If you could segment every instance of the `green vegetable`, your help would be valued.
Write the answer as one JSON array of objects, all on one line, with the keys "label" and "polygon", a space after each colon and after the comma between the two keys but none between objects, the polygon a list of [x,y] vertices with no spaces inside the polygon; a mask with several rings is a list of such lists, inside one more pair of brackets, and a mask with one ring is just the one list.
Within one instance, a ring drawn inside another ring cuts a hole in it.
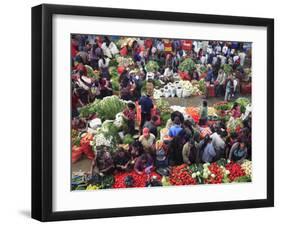
[{"label": "green vegetable", "polygon": [[87,117],[92,114],[96,113],[101,119],[102,121],[107,120],[114,120],[117,113],[122,112],[125,108],[127,104],[117,96],[108,96],[110,97],[106,97],[101,100],[97,99],[92,103],[85,106],[80,109],[79,112],[81,117]]},{"label": "green vegetable", "polygon": [[166,125],[167,121],[171,118],[171,114],[168,112],[161,112],[160,115],[160,117],[162,125]]},{"label": "green vegetable", "polygon": [[228,64],[224,64],[222,67],[222,68],[227,76],[228,75],[232,72],[232,66]]},{"label": "green vegetable", "polygon": [[158,110],[162,113],[167,112],[169,113],[173,111],[170,109],[170,105],[169,102],[163,99],[157,99],[156,102],[156,106]]},{"label": "green vegetable", "polygon": [[241,176],[243,177],[239,177],[234,180],[234,182],[251,182],[251,177],[249,176]]},{"label": "green vegetable", "polygon": [[201,91],[199,92],[205,93],[206,87],[206,85],[204,79],[200,79],[202,80],[199,80],[198,85],[198,89]]},{"label": "green vegetable", "polygon": [[150,60],[146,65],[146,68],[147,72],[157,72],[159,70],[159,66],[157,62],[155,61]]},{"label": "green vegetable", "polygon": [[250,100],[249,99],[244,97],[241,97],[237,99],[236,100],[235,102],[239,104],[241,106],[246,107],[250,102]]},{"label": "green vegetable", "polygon": [[94,71],[91,66],[87,65],[85,65],[87,72],[87,74],[88,76],[93,78],[97,80],[97,78],[98,80],[100,76],[100,72],[98,71]]},{"label": "green vegetable", "polygon": [[128,134],[126,134],[123,139],[123,144],[129,144],[129,145],[133,143],[134,141],[134,137],[133,139],[132,135]]},{"label": "green vegetable", "polygon": [[188,58],[186,59],[179,64],[179,70],[183,72],[187,71],[190,75],[196,67],[195,62],[190,58]]},{"label": "green vegetable", "polygon": [[119,91],[120,89],[120,85],[118,79],[111,79],[111,82],[113,91]]},{"label": "green vegetable", "polygon": [[100,188],[103,189],[111,188],[114,183],[114,176],[112,175],[107,175],[103,177],[101,181]]}]

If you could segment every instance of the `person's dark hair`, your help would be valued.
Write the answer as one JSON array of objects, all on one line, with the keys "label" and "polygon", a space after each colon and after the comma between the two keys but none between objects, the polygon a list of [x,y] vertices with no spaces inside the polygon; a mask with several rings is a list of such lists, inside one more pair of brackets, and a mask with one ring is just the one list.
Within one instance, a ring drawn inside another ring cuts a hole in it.
[{"label": "person's dark hair", "polygon": [[93,44],[92,49],[92,53],[95,54],[95,50],[98,48],[98,44],[94,43],[96,44]]},{"label": "person's dark hair", "polygon": [[104,65],[106,63],[106,59],[105,61],[106,56],[102,55],[100,58],[102,59]]},{"label": "person's dark hair", "polygon": [[132,48],[135,48],[135,45],[137,45],[137,41],[135,39],[132,43]]},{"label": "person's dark hair", "polygon": [[212,138],[207,134],[204,139],[206,141],[204,142],[208,142],[212,141]]},{"label": "person's dark hair", "polygon": [[208,106],[207,100],[203,100],[203,106],[206,107],[207,107],[207,104]]},{"label": "person's dark hair", "polygon": [[175,111],[171,113],[171,120],[174,121],[175,117],[179,116],[177,117],[179,117],[181,122],[184,122],[184,117],[182,113],[178,111]]},{"label": "person's dark hair", "polygon": [[153,122],[156,122],[158,120],[158,116],[154,115],[155,116],[151,116],[153,117],[151,118]]},{"label": "person's dark hair", "polygon": [[224,130],[220,132],[220,135],[222,138],[227,137],[228,134],[226,134],[228,133]]},{"label": "person's dark hair", "polygon": [[104,39],[105,42],[107,47],[109,47],[109,46],[111,42],[108,36],[105,36]]},{"label": "person's dark hair", "polygon": [[84,71],[83,70],[79,70],[79,75],[80,77],[84,75]]},{"label": "person's dark hair", "polygon": [[76,61],[79,63],[83,63],[83,60],[81,56],[79,55],[78,54],[75,58],[75,62]]},{"label": "person's dark hair", "polygon": [[236,132],[232,132],[231,134],[230,132],[230,137],[233,139],[237,138],[238,136]]},{"label": "person's dark hair", "polygon": [[148,154],[147,153],[143,153],[141,156],[142,161],[143,160],[146,160],[147,162],[148,158]]},{"label": "person's dark hair", "polygon": [[177,115],[174,119],[174,123],[178,125],[181,123],[180,119]]},{"label": "person's dark hair", "polygon": [[130,102],[127,104],[128,108],[133,109],[135,109],[135,104],[131,102]]},{"label": "person's dark hair", "polygon": [[132,143],[132,147],[140,149],[144,148],[143,147],[142,143],[139,141],[137,140]]}]

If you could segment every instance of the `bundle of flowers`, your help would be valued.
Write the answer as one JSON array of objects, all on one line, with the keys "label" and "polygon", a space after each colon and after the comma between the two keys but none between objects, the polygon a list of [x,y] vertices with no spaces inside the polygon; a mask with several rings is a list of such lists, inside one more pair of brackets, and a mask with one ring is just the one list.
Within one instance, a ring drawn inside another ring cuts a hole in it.
[{"label": "bundle of flowers", "polygon": [[186,114],[187,114],[192,117],[195,122],[198,123],[200,118],[199,112],[199,108],[197,107],[187,107],[186,110]]},{"label": "bundle of flowers", "polygon": [[252,175],[252,162],[249,160],[244,160],[242,164],[241,163],[241,167],[244,171],[246,176],[247,176],[251,177]]},{"label": "bundle of flowers", "polygon": [[137,187],[146,187],[148,179],[155,176],[157,177],[157,180],[161,181],[161,176],[158,174],[154,172],[148,175],[146,174],[138,174],[134,171],[130,172],[120,172],[114,175],[114,183],[112,187],[114,188],[118,188]]},{"label": "bundle of flowers", "polygon": [[196,179],[191,176],[192,174],[192,172],[187,164],[183,164],[179,166],[176,166],[172,167],[171,173],[170,176],[169,181],[171,185],[192,185],[197,184],[197,183]]},{"label": "bundle of flowers", "polygon": [[229,172],[228,178],[229,178],[231,182],[235,181],[236,180],[240,177],[242,177],[246,175],[244,170],[243,169],[240,164],[232,162],[228,163],[227,163],[225,167]]}]

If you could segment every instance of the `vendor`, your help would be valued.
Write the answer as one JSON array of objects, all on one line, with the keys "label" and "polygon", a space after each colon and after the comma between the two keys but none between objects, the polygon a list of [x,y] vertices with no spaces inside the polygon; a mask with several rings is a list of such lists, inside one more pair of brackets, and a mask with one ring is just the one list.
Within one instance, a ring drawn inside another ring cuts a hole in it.
[{"label": "vendor", "polygon": [[161,168],[165,168],[164,169],[168,167],[168,162],[169,164],[168,160],[167,153],[164,147],[164,143],[163,142],[159,140],[158,142],[157,140],[155,147],[156,145],[155,158],[155,164],[157,169]]},{"label": "vendor", "polygon": [[144,128],[148,128],[152,134],[156,137],[157,137],[157,122],[159,118],[155,115],[153,116],[152,116],[151,120],[146,122],[145,121]]},{"label": "vendor", "polygon": [[194,140],[190,140],[185,143],[183,147],[182,152],[183,163],[185,163],[189,165],[194,163],[198,163],[199,159],[199,153],[198,148]]},{"label": "vendor", "polygon": [[96,159],[94,159],[92,160],[91,169],[90,171],[92,176],[98,174],[101,176],[105,175],[106,174],[110,174],[113,172],[114,168],[114,163],[111,155],[107,147],[104,148],[104,149],[97,151]]},{"label": "vendor", "polygon": [[123,149],[119,149],[116,153],[114,157],[114,159],[115,169],[119,171],[127,171],[131,168],[129,167],[130,165],[130,156],[128,152]]},{"label": "vendor", "polygon": [[130,151],[129,149],[130,157],[130,167],[133,168],[138,157],[142,155],[144,152],[143,147],[141,143],[142,142],[136,141],[131,145]]},{"label": "vendor", "polygon": [[123,114],[126,120],[127,120],[128,132],[129,134],[133,135],[135,132],[135,119],[136,115],[135,110],[135,104],[131,102],[130,101],[127,105],[127,107],[123,112]]},{"label": "vendor", "polygon": [[171,137],[176,137],[180,132],[182,130],[180,118],[177,116],[174,118],[173,125],[170,127],[168,135]]},{"label": "vendor", "polygon": [[216,154],[214,147],[212,143],[212,138],[211,138],[207,135],[204,140],[205,143],[204,143],[202,151],[203,151],[202,156],[202,162],[207,163],[213,162],[214,158],[215,158]]},{"label": "vendor", "polygon": [[247,156],[247,148],[245,143],[246,142],[242,140],[242,141],[237,142],[233,144],[230,150],[228,159],[233,161],[241,163]]},{"label": "vendor", "polygon": [[135,164],[134,169],[137,172],[135,173],[142,174],[147,173],[147,174],[151,172],[153,168],[153,159],[150,154],[146,153],[145,153],[138,157]]},{"label": "vendor", "polygon": [[151,132],[150,134],[150,130],[148,128],[144,128],[142,132],[142,134],[139,138],[139,140],[141,143],[145,151],[148,152],[153,153],[154,145],[155,141],[155,137]]},{"label": "vendor", "polygon": [[236,101],[233,105],[232,109],[231,110],[231,116],[234,118],[239,118],[241,115],[240,107],[238,103]]}]

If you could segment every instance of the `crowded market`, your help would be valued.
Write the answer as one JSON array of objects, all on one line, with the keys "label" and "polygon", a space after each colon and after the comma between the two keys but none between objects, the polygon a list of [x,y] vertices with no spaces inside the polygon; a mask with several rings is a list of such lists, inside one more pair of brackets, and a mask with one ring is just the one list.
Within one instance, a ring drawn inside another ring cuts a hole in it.
[{"label": "crowded market", "polygon": [[71,111],[71,159],[72,163],[71,172],[71,190],[92,190],[112,188],[123,188],[183,185],[233,183],[252,182],[251,118],[251,103],[252,77],[251,65],[252,43],[231,41],[205,40],[189,40],[165,38],[111,36],[100,35],[71,34],[71,41]]}]

